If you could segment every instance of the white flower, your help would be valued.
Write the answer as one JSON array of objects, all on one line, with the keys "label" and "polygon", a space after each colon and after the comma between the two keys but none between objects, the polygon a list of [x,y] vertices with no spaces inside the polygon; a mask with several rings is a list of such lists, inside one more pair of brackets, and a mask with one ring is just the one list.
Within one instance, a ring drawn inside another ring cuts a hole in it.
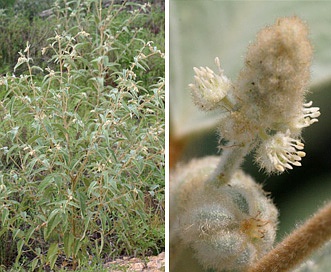
[{"label": "white flower", "polygon": [[48,67],[44,69],[48,72],[49,72],[49,76],[51,77],[55,75],[55,74],[54,70],[53,70]]},{"label": "white flower", "polygon": [[202,67],[198,68],[194,67],[194,71],[196,75],[194,77],[195,81],[193,84],[189,84],[193,98],[193,102],[203,110],[207,111],[215,109],[219,104],[221,100],[225,98],[232,85],[230,81],[227,77],[223,75],[223,71],[221,70],[218,57],[217,59],[216,57],[215,62],[218,67],[219,71],[219,75],[207,67]]},{"label": "white flower", "polygon": [[305,156],[305,152],[303,152],[304,144],[298,140],[290,137],[290,132],[288,129],[285,134],[281,132],[269,137],[268,139],[262,142],[256,153],[256,161],[260,164],[261,168],[263,168],[268,172],[276,172],[280,173],[285,171],[287,169],[293,169],[292,165],[297,166],[301,166],[300,160]]}]

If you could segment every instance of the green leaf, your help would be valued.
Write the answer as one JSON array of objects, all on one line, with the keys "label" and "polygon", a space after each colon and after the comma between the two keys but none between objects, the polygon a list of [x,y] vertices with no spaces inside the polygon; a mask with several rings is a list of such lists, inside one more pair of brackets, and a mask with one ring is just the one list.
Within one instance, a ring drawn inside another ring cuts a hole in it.
[{"label": "green leaf", "polygon": [[7,151],[6,156],[6,163],[8,164],[10,160],[11,157],[15,155],[15,151],[16,152],[18,151],[15,149],[19,149],[19,145],[15,144],[11,146],[11,148]]},{"label": "green leaf", "polygon": [[43,72],[43,69],[40,67],[36,66],[32,66],[31,69],[36,70],[40,72]]},{"label": "green leaf", "polygon": [[34,233],[35,232],[35,228],[31,227],[33,228],[31,228],[26,232],[25,237],[26,241],[29,241],[30,239]]},{"label": "green leaf", "polygon": [[87,206],[86,204],[87,200],[87,197],[85,193],[83,192],[81,192],[77,191],[77,194],[79,202],[79,207],[81,214],[82,217],[84,218],[86,214],[86,210]]},{"label": "green leaf", "polygon": [[75,239],[73,234],[69,232],[65,234],[63,239],[64,245],[64,251],[65,253],[68,257],[73,255],[73,243]]},{"label": "green leaf", "polygon": [[14,113],[15,115],[14,108],[15,96],[12,96],[12,97],[9,104],[9,113],[12,117]]},{"label": "green leaf", "polygon": [[76,239],[75,238],[74,249],[74,256],[77,256],[82,245],[82,242]]},{"label": "green leaf", "polygon": [[86,217],[85,216],[84,223],[84,231],[82,237],[81,236],[80,241],[84,241],[83,240],[85,237],[87,231],[90,226],[91,218],[92,220],[93,215],[90,211]]},{"label": "green leaf", "polygon": [[9,211],[6,207],[4,208],[3,208],[1,212],[2,212],[1,218],[2,226],[3,227],[4,227],[6,222],[8,218],[9,212]]},{"label": "green leaf", "polygon": [[95,190],[95,188],[98,184],[97,181],[93,180],[95,181],[92,181],[87,190],[87,193],[90,198],[91,196]]},{"label": "green leaf", "polygon": [[9,132],[12,136],[11,139],[13,142],[17,134],[20,127],[18,126],[16,126],[12,128]]},{"label": "green leaf", "polygon": [[68,131],[64,128],[63,124],[52,124],[52,126],[58,130],[60,132],[61,132],[63,136],[68,135]]},{"label": "green leaf", "polygon": [[47,187],[53,183],[55,179],[54,178],[52,175],[49,175],[45,177],[39,185],[38,187],[38,191],[40,191],[42,193],[46,188]]},{"label": "green leaf", "polygon": [[13,232],[13,239],[17,238],[16,237],[20,238],[24,235],[22,235],[22,231],[19,229],[15,229]]},{"label": "green leaf", "polygon": [[39,258],[37,256],[36,259],[35,257],[31,263],[31,269],[33,272],[36,268],[39,262]]},{"label": "green leaf", "polygon": [[45,228],[44,234],[45,240],[47,240],[53,232],[56,227],[60,224],[63,219],[62,216],[62,211],[59,209],[54,209],[50,214],[48,220],[47,219],[47,224]]},{"label": "green leaf", "polygon": [[58,242],[57,244],[56,242],[51,244],[48,250],[47,256],[47,260],[49,261],[51,269],[53,269],[58,256]]},{"label": "green leaf", "polygon": [[34,136],[30,138],[27,142],[28,145],[30,145],[36,141],[38,139],[42,137],[41,135],[34,135]]},{"label": "green leaf", "polygon": [[24,243],[24,239],[20,239],[17,243],[17,254],[15,262],[17,263],[19,260],[22,254],[22,250]]}]

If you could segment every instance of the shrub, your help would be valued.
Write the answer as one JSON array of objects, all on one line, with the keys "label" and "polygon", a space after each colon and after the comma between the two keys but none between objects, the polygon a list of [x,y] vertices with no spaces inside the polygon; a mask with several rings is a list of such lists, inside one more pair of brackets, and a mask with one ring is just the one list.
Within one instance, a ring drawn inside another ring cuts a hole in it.
[{"label": "shrub", "polygon": [[[104,9],[97,0],[87,0],[76,3],[56,2],[53,12],[58,23],[54,35],[42,52],[51,58],[47,68],[34,65],[29,42],[20,56],[14,69],[22,71],[20,75],[8,74],[0,78],[1,111],[0,140],[0,236],[3,241],[0,258],[1,265],[5,267],[20,267],[22,264],[32,270],[54,269],[61,266],[75,268],[92,260],[98,263],[102,258],[123,255],[141,255],[160,251],[164,246],[164,71],[163,53],[150,41],[142,40],[139,36],[147,30],[132,27],[133,23],[148,12],[148,5],[128,4],[117,5],[113,3]],[[151,70],[149,63],[155,64]]]}]

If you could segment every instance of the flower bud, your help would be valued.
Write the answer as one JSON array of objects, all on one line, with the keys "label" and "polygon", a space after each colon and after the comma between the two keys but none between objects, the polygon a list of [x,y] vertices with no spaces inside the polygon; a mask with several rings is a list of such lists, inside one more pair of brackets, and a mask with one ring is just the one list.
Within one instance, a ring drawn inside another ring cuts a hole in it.
[{"label": "flower bud", "polygon": [[279,18],[274,25],[262,29],[257,35],[256,42],[250,45],[248,49],[244,67],[240,73],[239,77],[235,85],[235,93],[243,102],[241,111],[246,113],[248,122],[253,122],[266,130],[284,130],[284,125],[287,126],[290,120],[296,119],[303,114],[302,109],[304,102],[304,97],[307,91],[310,78],[310,66],[312,58],[312,47],[308,39],[308,30],[306,25],[297,17]]},{"label": "flower bud", "polygon": [[170,211],[171,233],[171,246],[175,247],[179,244],[188,249],[193,249],[194,255],[202,266],[214,269],[218,271],[243,269],[267,252],[271,248],[275,238],[277,219],[277,211],[275,207],[262,190],[251,178],[239,170],[234,174],[228,183],[218,187],[212,186],[206,180],[217,166],[219,157],[207,157],[202,159],[192,161],[186,166],[179,166],[171,181],[171,207]]}]

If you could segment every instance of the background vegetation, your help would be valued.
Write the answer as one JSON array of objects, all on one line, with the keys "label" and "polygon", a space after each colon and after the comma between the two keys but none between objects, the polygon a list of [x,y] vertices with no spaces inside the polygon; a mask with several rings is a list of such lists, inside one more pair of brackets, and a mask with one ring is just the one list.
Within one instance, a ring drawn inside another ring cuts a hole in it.
[{"label": "background vegetation", "polygon": [[[158,253],[164,249],[164,13],[161,4],[149,5],[136,2],[118,4],[113,1],[85,0],[79,1],[28,1],[18,0],[7,6],[1,3],[0,24],[0,55],[2,62],[0,84],[0,193],[0,270],[20,270],[38,271],[68,269],[97,265],[122,255],[144,256]],[[50,16],[40,18],[40,13],[46,8],[50,9]]]}]

